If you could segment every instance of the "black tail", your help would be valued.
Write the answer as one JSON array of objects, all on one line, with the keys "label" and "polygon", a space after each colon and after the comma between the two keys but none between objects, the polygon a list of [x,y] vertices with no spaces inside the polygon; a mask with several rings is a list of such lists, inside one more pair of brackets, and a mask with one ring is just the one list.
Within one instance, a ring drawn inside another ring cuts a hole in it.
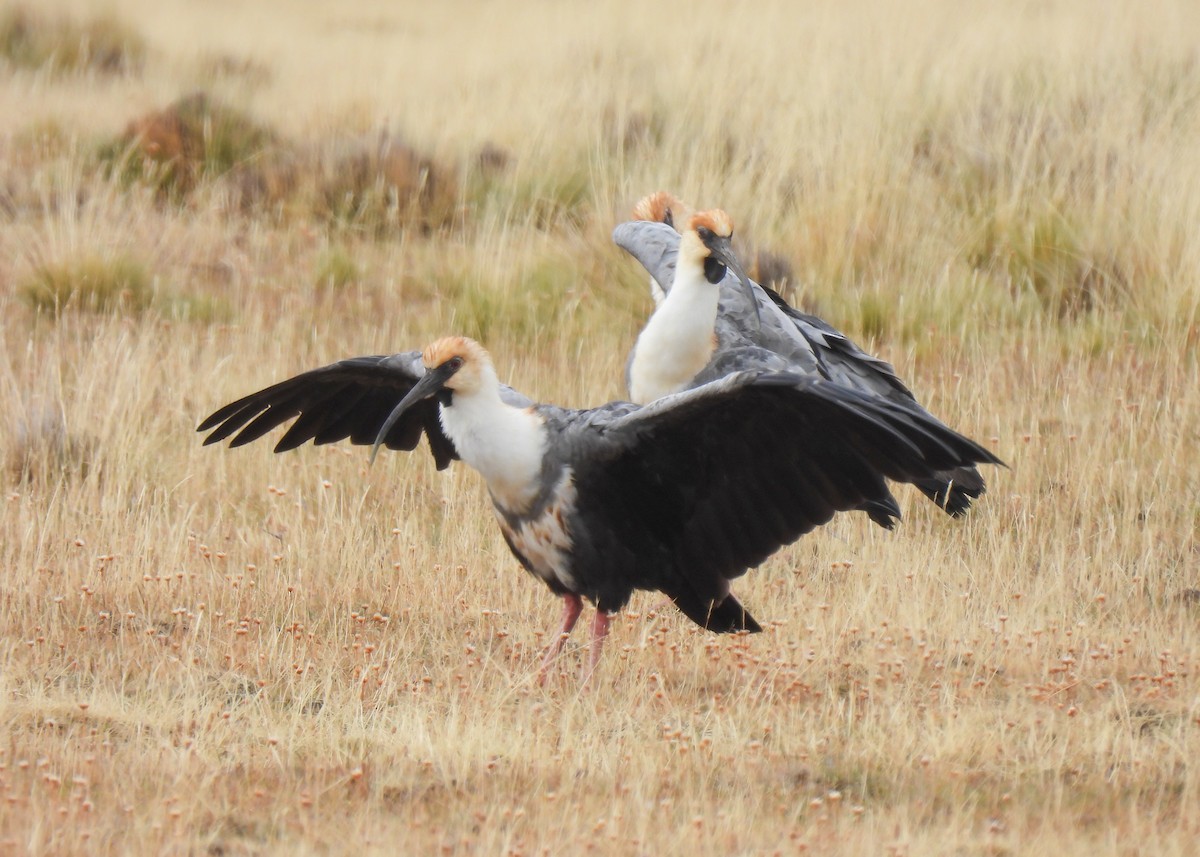
[{"label": "black tail", "polygon": [[[865,501],[859,506],[860,510],[865,512],[874,523],[888,530],[894,529],[896,521],[901,517],[901,511],[894,497],[888,491],[885,497]],[[969,499],[966,504],[969,506]]]},{"label": "black tail", "polygon": [[762,628],[751,615],[747,612],[736,598],[730,594],[719,603],[676,597],[672,599],[678,608],[691,620],[702,627],[716,633],[731,633],[739,631],[745,631],[754,633],[761,632]]},{"label": "black tail", "polygon": [[[986,492],[986,484],[977,469],[973,467],[960,467],[953,470],[941,472],[932,478],[914,481],[914,485],[932,501],[952,517],[961,517],[971,508],[972,502]],[[873,514],[871,519],[876,520]]]}]

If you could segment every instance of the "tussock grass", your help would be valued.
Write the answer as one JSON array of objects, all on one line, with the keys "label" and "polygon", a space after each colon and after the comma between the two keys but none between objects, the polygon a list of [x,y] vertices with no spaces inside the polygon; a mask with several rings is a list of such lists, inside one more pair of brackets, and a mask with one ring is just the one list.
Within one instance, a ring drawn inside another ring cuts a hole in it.
[{"label": "tussock grass", "polygon": [[43,70],[55,73],[97,72],[103,74],[126,74],[140,71],[148,51],[142,37],[114,16],[101,16],[78,22],[64,16],[50,17],[23,5],[13,5],[0,14],[0,60],[17,69]]},{"label": "tussock grass", "polygon": [[[453,225],[460,220],[458,180],[453,170],[436,163],[389,133],[351,140],[338,136],[311,146],[290,142],[251,115],[201,91],[184,96],[164,108],[132,119],[119,137],[103,144],[99,151],[100,164],[126,184],[140,183],[154,188],[161,197],[182,204],[202,189],[224,197],[227,207],[258,216],[288,214],[292,219],[321,220],[340,228],[377,237],[412,227],[425,232]],[[496,171],[496,153],[483,152],[482,174]]]},{"label": "tussock grass", "polygon": [[[1200,290],[1197,11],[1181,1],[1098,13],[1091,4],[985,9],[935,0],[823,8],[766,2],[752,10],[617,3],[583,7],[367,4],[336,12],[274,1],[220,10],[121,0],[112,9],[150,44],[144,76],[18,75],[0,83],[9,118],[0,146],[0,434],[0,630],[0,848],[19,853],[470,853],[1191,854],[1197,836],[1200,738],[1200,481]],[[621,396],[624,356],[651,304],[644,275],[608,243],[611,228],[638,196],[664,186],[700,207],[726,207],[749,251],[766,248],[790,264],[789,294],[894,363],[931,411],[994,448],[1013,468],[988,474],[991,490],[965,521],[951,522],[910,491],[898,491],[906,520],[893,535],[846,515],[739,579],[736,592],[767,628],[755,637],[709,637],[644,595],[618,621],[594,692],[577,693],[578,642],[568,650],[562,679],[543,691],[532,681],[559,605],[517,568],[491,518],[479,479],[459,466],[438,474],[425,454],[384,456],[370,469],[362,448],[327,446],[273,456],[268,440],[237,450],[201,446],[193,426],[216,406],[290,375],[345,356],[411,349],[450,331],[483,336],[505,381],[542,399],[580,407]],[[187,191],[164,199],[150,178],[127,183],[94,167],[95,143],[193,87],[200,70],[210,106],[235,104],[263,142],[209,170],[200,152]],[[154,276],[144,311],[41,312],[26,290],[41,270],[59,271],[60,306],[83,308],[80,270],[95,259],[108,283],[126,258]],[[446,218],[401,220],[380,139],[444,170]],[[324,179],[346,181],[338,216],[319,191]],[[367,153],[362,182],[334,167]],[[66,0],[44,14],[84,20]]]},{"label": "tussock grass", "polygon": [[269,82],[271,78],[271,72],[268,67],[250,57],[229,53],[217,52],[203,55],[197,61],[197,67],[201,77],[215,83],[233,80],[250,87],[262,85]]},{"label": "tussock grass", "polygon": [[86,475],[88,463],[94,452],[92,445],[86,438],[70,435],[60,414],[44,403],[33,403],[8,415],[12,439],[8,447],[7,464],[10,478],[19,483],[29,483],[35,480],[52,484],[63,478]]},{"label": "tussock grass", "polygon": [[55,264],[46,262],[31,273],[20,287],[21,296],[35,309],[56,314],[75,307],[85,311],[105,313],[115,311],[123,313],[137,313],[148,307],[152,299],[152,277],[142,262],[128,256],[109,258],[87,257]]},{"label": "tussock grass", "polygon": [[389,134],[367,140],[355,140],[332,146],[321,154],[316,170],[316,211],[339,225],[365,231],[370,234],[380,234],[410,226],[427,231],[452,224],[456,219],[459,198],[457,180],[450,170],[440,166]]},{"label": "tussock grass", "polygon": [[193,191],[202,179],[222,176],[263,156],[275,143],[273,133],[246,114],[212,99],[207,93],[198,92],[183,97],[161,110],[148,113],[132,120],[118,140],[106,144],[99,153],[102,162],[112,165],[126,182],[146,178],[163,195],[177,200]]}]

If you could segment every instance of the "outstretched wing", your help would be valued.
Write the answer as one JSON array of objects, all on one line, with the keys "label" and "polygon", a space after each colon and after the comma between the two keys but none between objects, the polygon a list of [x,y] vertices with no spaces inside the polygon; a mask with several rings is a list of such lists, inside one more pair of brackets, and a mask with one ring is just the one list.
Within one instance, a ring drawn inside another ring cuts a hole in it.
[{"label": "outstretched wing", "polygon": [[[732,273],[721,283],[721,303],[716,328],[723,349],[739,349],[745,355],[747,346],[762,348],[785,359],[792,371],[825,378],[840,384],[905,405],[921,407],[890,363],[866,352],[844,334],[820,318],[793,308],[775,290],[755,284],[759,306],[757,315],[746,304],[746,297]],[[632,221],[616,226],[612,239],[641,263],[665,292],[671,290],[680,238],[673,228],[660,222]],[[987,488],[982,476],[972,467],[958,467],[913,483],[949,515],[961,517]],[[716,378],[721,352],[696,380],[698,384]],[[752,325],[747,322],[753,313],[762,321]],[[774,361],[761,363],[760,368],[775,368]]]},{"label": "outstretched wing", "polygon": [[660,589],[670,595],[685,613],[705,627],[711,610],[725,601],[729,581],[836,514],[890,498],[884,478],[908,482],[930,477],[939,470],[983,462],[1001,463],[995,456],[926,413],[817,379],[789,373],[742,372],[656,402],[631,414],[613,416],[601,430],[580,431],[574,466],[582,522],[603,521],[614,542],[591,554],[608,569],[575,570],[585,574],[629,574],[629,586]]},{"label": "outstretched wing", "polygon": [[[198,427],[197,431],[212,431],[203,443],[212,445],[232,436],[231,448],[254,441],[289,420],[296,419],[274,448],[277,453],[292,449],[310,440],[319,445],[348,439],[355,444],[368,445],[374,443],[376,435],[393,409],[425,373],[418,351],[390,355],[351,358],[301,374],[230,403],[211,414]],[[414,450],[422,435],[427,438],[438,469],[443,469],[460,456],[441,428],[436,399],[415,404],[388,433],[383,443],[391,450]],[[530,404],[527,398],[509,388],[503,388],[502,396],[511,403],[522,406]]]},{"label": "outstretched wing", "polygon": [[637,259],[664,292],[669,291],[673,282],[680,237],[673,227],[661,222],[640,220],[618,224],[613,230],[612,241]]}]

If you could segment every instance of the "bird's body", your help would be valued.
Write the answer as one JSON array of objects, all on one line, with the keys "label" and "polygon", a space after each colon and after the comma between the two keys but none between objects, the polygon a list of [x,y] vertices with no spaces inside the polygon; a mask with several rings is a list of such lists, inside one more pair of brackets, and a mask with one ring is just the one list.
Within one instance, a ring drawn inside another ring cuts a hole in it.
[{"label": "bird's body", "polygon": [[[612,613],[622,608],[636,589],[663,591],[694,622],[714,632],[760,629],[729,591],[729,583],[779,548],[848,509],[887,494],[884,478],[911,481],[946,466],[996,459],[990,453],[927,416],[824,382],[786,373],[742,372],[645,406],[615,402],[585,411],[531,403],[500,384],[487,353],[474,341],[453,336],[434,343],[418,358],[415,353],[347,360],[294,377],[219,409],[199,426],[209,444],[237,434],[230,445],[239,446],[296,417],[276,451],[311,440],[321,443],[343,439],[411,450],[424,433],[440,468],[459,457],[483,475],[505,540],[523,566],[564,599],[563,634],[573,627],[585,597],[597,606],[590,663],[594,668]],[[557,655],[561,635],[547,657]]]},{"label": "bird's body", "polygon": [[[666,327],[679,313],[675,301],[694,307],[699,304],[689,292],[703,288],[706,280],[695,275],[695,256],[703,251],[688,237],[695,232],[689,219],[681,235],[674,227],[684,206],[661,192],[640,202],[634,215],[641,218],[666,216],[666,221],[641,219],[621,224],[613,231],[614,241],[636,258],[651,275],[652,293],[657,289],[663,294],[627,362],[627,383],[631,399],[644,404],[663,394],[711,382],[729,372],[763,368],[786,369],[812,378],[820,378],[926,413],[889,363],[869,354],[825,321],[789,306],[778,294],[729,271],[716,282],[715,312],[706,316],[707,328],[697,312],[690,313],[688,327],[680,327],[674,339],[660,334],[647,340],[650,329]],[[917,482],[917,487],[951,515],[964,515],[973,500],[984,493],[986,485],[975,467],[962,467]],[[866,509],[875,521],[887,527],[891,511]],[[704,347],[709,350],[710,360],[697,371],[695,354]],[[680,286],[688,288],[684,295],[675,296]],[[643,382],[653,377],[654,385]]]}]

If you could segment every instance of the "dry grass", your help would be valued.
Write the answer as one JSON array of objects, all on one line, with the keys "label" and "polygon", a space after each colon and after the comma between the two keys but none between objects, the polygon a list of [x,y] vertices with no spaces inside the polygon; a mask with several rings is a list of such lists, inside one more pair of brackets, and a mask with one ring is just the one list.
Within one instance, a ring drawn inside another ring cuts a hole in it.
[{"label": "dry grass", "polygon": [[25,69],[52,74],[72,74],[79,73],[110,74],[137,73],[144,62],[145,46],[142,40],[132,29],[109,17],[94,17],[73,21],[65,17],[60,18],[48,17],[30,7],[18,4],[10,5],[0,13],[0,63],[11,68]]},{"label": "dry grass", "polygon": [[[661,5],[443,4],[210,4],[113,0],[112,19],[146,42],[142,72],[115,76],[14,67],[0,85],[0,370],[3,495],[0,522],[0,852],[44,854],[192,853],[789,854],[1192,854],[1200,831],[1200,384],[1200,153],[1200,15],[1186,2],[978,6],[938,0],[798,9],[794,3]],[[479,479],[462,468],[438,475],[424,455],[389,457],[368,470],[364,449],[324,447],[274,457],[265,443],[234,451],[201,447],[193,426],[217,404],[340,356],[417,347],[449,331],[484,336],[508,381],[544,399],[580,406],[620,396],[623,356],[650,305],[643,276],[608,243],[608,231],[636,196],[662,186],[699,205],[721,205],[795,272],[800,298],[892,360],[931,408],[1012,463],[968,520],[952,522],[906,491],[904,525],[892,535],[845,516],[739,581],[738,595],[769,628],[754,638],[707,637],[645,595],[618,621],[598,686],[579,696],[573,674],[543,691],[531,679],[559,605],[516,567],[487,511]],[[397,139],[454,170],[452,222],[388,228],[330,220],[317,194],[274,206],[241,206],[227,174],[198,173],[186,196],[164,200],[151,181],[121,182],[95,155],[135,119],[202,87],[299,151],[340,152],[348,140]],[[152,300],[87,300],[77,272],[146,271]],[[57,312],[41,312],[25,287],[45,271],[65,272]],[[88,21],[88,3],[50,2],[46,20]]]}]

